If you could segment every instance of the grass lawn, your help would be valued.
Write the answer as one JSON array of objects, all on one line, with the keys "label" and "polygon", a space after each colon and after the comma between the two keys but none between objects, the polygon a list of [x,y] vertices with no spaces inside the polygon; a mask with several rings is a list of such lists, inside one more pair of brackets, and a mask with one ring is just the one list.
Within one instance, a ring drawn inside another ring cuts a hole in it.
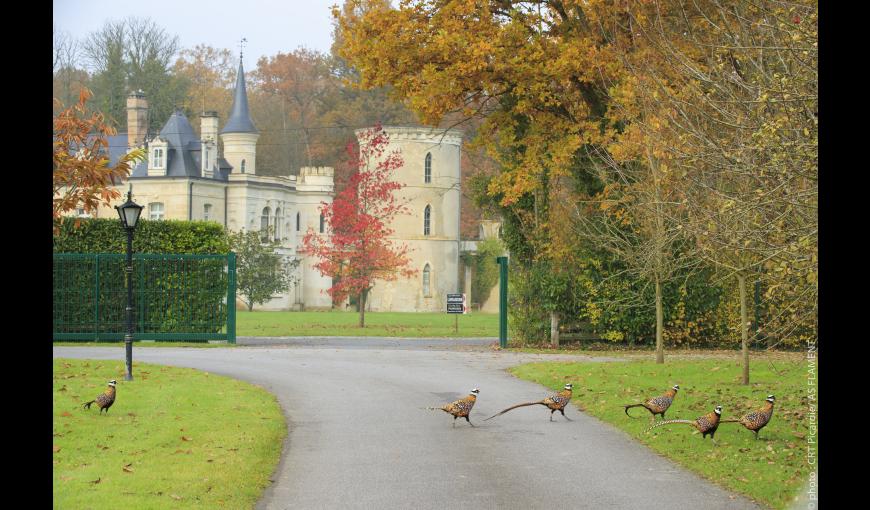
[{"label": "grass lawn", "polygon": [[[55,359],[53,376],[53,486],[54,508],[156,509],[161,508],[252,508],[270,482],[269,478],[278,463],[286,429],[284,417],[274,396],[257,386],[197,370],[139,363],[133,363],[134,381],[124,382],[124,361]],[[101,394],[110,379],[117,379],[117,399],[107,414],[100,415],[96,404],[86,411],[80,404]]]},{"label": "grass lawn", "polygon": [[471,313],[458,316],[459,333],[454,333],[455,314],[439,313],[366,312],[365,316],[366,328],[358,327],[359,315],[355,312],[341,312],[335,311],[309,312],[257,311],[237,311],[237,336],[373,336],[396,337],[498,337],[498,314]]},{"label": "grass lawn", "polygon": [[[811,472],[807,457],[809,428],[807,390],[807,364],[798,355],[773,357],[755,356],[751,369],[749,386],[740,385],[742,371],[735,354],[731,359],[713,357],[688,359],[671,356],[663,366],[650,361],[604,362],[600,363],[544,362],[521,365],[510,370],[515,376],[536,382],[555,390],[570,382],[574,382],[574,400],[586,413],[615,426],[659,453],[714,482],[777,509],[788,507],[801,492]],[[716,434],[716,445],[708,437],[705,441],[693,427],[681,424],[666,425],[647,433],[650,413],[640,407],[628,410],[636,419],[626,416],[622,405],[637,402],[662,393],[675,384],[680,384],[680,391],[666,414],[667,419],[694,419],[713,410],[717,404],[723,406],[723,419],[736,418],[748,411],[760,408],[768,394],[776,395],[775,413],[756,441],[752,432],[737,424],[721,424]]]}]

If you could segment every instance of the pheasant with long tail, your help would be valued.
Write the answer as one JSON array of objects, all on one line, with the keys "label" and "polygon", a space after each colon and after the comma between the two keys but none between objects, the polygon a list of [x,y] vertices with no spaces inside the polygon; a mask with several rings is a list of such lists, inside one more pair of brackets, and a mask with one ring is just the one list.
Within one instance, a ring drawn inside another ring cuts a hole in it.
[{"label": "pheasant with long tail", "polygon": [[645,432],[648,432],[653,429],[664,425],[673,424],[686,424],[690,425],[702,433],[704,439],[709,434],[712,440],[720,423],[722,408],[721,404],[712,412],[699,417],[695,420],[666,420],[658,423],[647,429]]},{"label": "pheasant with long tail", "polygon": [[573,421],[564,414],[564,409],[572,398],[572,383],[565,384],[564,389],[540,401],[528,402],[515,405],[505,409],[494,415],[484,420],[485,421],[504,414],[509,411],[519,407],[537,405],[543,405],[551,410],[550,421],[553,421],[553,413],[558,410],[567,421]]}]

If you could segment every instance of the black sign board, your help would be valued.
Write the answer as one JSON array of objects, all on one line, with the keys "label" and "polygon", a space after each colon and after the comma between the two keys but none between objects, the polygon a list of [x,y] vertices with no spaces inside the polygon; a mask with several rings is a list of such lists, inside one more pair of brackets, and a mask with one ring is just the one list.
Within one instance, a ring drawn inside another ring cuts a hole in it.
[{"label": "black sign board", "polygon": [[447,313],[462,314],[466,313],[465,300],[465,294],[447,294]]}]

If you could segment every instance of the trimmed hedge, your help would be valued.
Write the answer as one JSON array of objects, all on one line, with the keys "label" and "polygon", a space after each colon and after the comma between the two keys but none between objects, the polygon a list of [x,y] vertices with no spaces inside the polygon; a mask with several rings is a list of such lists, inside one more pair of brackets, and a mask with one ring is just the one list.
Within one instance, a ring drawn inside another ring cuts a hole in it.
[{"label": "trimmed hedge", "polygon": [[[230,252],[229,240],[222,225],[214,222],[173,220],[155,221],[140,219],[133,238],[133,249],[135,253],[204,254],[225,254]],[[126,235],[118,219],[82,219],[78,228],[74,226],[75,218],[64,218],[58,235],[54,237],[53,251],[57,253],[126,253]]]}]

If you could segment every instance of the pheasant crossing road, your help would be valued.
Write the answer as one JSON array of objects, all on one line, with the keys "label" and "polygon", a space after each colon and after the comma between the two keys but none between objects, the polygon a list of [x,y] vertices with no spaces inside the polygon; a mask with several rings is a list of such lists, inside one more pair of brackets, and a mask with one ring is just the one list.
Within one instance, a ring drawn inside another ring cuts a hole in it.
[{"label": "pheasant crossing road", "polygon": [[[554,391],[513,377],[503,369],[523,362],[560,359],[555,356],[481,350],[447,350],[369,345],[359,338],[351,349],[339,345],[246,347],[229,349],[139,348],[134,351],[134,361],[196,368],[261,385],[276,395],[288,421],[289,433],[273,484],[257,505],[257,509],[546,509],[758,509],[756,503],[715,486],[640,445],[620,431],[580,412],[572,403],[565,410],[570,422],[556,413],[552,423],[544,406],[523,407],[484,423],[483,419],[516,402],[540,400]],[[453,417],[441,411],[424,410],[428,406],[439,406],[465,396],[473,387],[481,390],[470,418],[476,429],[459,419],[452,429]],[[124,360],[124,347],[54,347],[54,357]],[[561,357],[592,362],[602,358]],[[575,383],[575,395],[583,393]]]}]

